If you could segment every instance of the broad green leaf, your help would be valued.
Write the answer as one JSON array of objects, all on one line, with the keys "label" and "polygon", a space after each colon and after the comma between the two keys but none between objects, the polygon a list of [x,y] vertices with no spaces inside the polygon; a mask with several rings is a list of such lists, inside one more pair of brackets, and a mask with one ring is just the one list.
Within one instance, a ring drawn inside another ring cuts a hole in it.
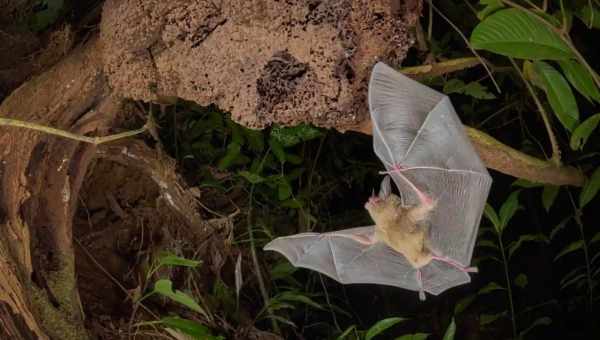
[{"label": "broad green leaf", "polygon": [[443,335],[443,340],[454,340],[456,330],[456,326],[454,318],[452,318],[451,322],[445,332],[444,337]]},{"label": "broad green leaf", "polygon": [[480,4],[485,6],[485,8],[477,13],[477,16],[479,20],[484,20],[487,16],[496,11],[499,9],[504,8],[504,6],[501,0],[480,0]]},{"label": "broad green leaf", "polygon": [[577,127],[573,133],[571,137],[570,143],[570,147],[574,150],[582,150],[588,139],[600,122],[600,112],[588,118]]},{"label": "broad green leaf", "polygon": [[248,128],[244,128],[244,132],[246,139],[248,143],[248,148],[252,151],[258,154],[262,152],[264,149],[265,144],[263,130],[253,130]]},{"label": "broad green leaf", "polygon": [[233,165],[237,158],[240,157],[241,153],[241,145],[238,143],[232,142],[227,146],[226,153],[224,157],[220,159],[218,165],[219,169],[224,170],[228,168]]},{"label": "broad green leaf", "polygon": [[490,205],[486,203],[484,210],[484,214],[490,221],[493,225],[497,233],[500,233],[502,228],[500,220],[493,207]]},{"label": "broad green leaf", "polygon": [[554,261],[555,261],[564,256],[572,252],[582,249],[584,244],[583,240],[579,240],[574,242],[573,242],[564,248],[554,259]]},{"label": "broad green leaf", "polygon": [[462,80],[458,79],[451,79],[445,83],[443,90],[444,93],[448,94],[457,93],[467,95],[477,99],[496,99],[495,95],[488,91],[487,87],[486,87],[478,82],[472,82],[465,84]]},{"label": "broad green leaf", "polygon": [[595,197],[600,189],[600,166],[594,172],[589,180],[585,184],[580,194],[579,199],[579,208],[582,209]]},{"label": "broad green leaf", "polygon": [[349,334],[356,329],[356,325],[351,325],[353,326],[349,326],[338,338],[337,336],[337,340],[342,340],[346,339]]},{"label": "broad green leaf", "polygon": [[304,206],[303,201],[295,198],[293,198],[285,200],[279,203],[283,207],[294,209],[299,209],[303,207]]},{"label": "broad green leaf", "polygon": [[171,254],[165,254],[159,258],[159,265],[161,266],[165,265],[178,266],[194,268],[197,267],[202,264],[202,261],[192,260],[181,257]]},{"label": "broad green leaf", "polygon": [[215,338],[211,333],[210,329],[207,327],[194,321],[177,317],[165,317],[160,320],[160,323],[166,326],[180,331],[190,336],[194,339],[211,339]]},{"label": "broad green leaf", "polygon": [[524,59],[539,60],[543,59],[558,60],[573,58],[573,52],[563,41],[560,36],[545,25],[532,14],[512,8],[498,11],[488,17],[475,27],[470,38],[471,45],[476,49],[482,49],[506,56]]},{"label": "broad green leaf", "polygon": [[560,223],[553,228],[549,236],[551,240],[553,240],[557,233],[563,229],[564,229],[572,217],[570,216],[561,221]]},{"label": "broad green leaf", "polygon": [[526,275],[522,273],[521,272],[514,280],[514,282],[517,287],[524,288],[528,285],[528,279]]},{"label": "broad green leaf", "polygon": [[470,306],[477,296],[475,295],[469,295],[458,301],[458,302],[455,306],[454,310],[454,314],[457,315],[461,313],[465,310]]},{"label": "broad green leaf", "polygon": [[506,290],[506,288],[500,285],[495,282],[491,282],[489,283],[478,291],[477,295],[484,295],[494,291],[501,290]]},{"label": "broad green leaf", "polygon": [[256,184],[261,183],[265,181],[265,178],[255,173],[254,173],[247,171],[243,170],[245,171],[241,171],[237,173],[244,178],[250,183],[252,184]]},{"label": "broad green leaf", "polygon": [[577,127],[579,120],[579,112],[575,97],[568,83],[561,73],[549,64],[542,61],[536,61],[533,65],[536,75],[541,81],[543,85],[543,89],[552,108],[555,114],[564,127],[569,131],[573,131]]},{"label": "broad green leaf", "polygon": [[520,192],[521,191],[517,190],[510,194],[506,201],[502,205],[499,212],[501,230],[504,230],[516,212],[519,208],[519,202],[518,200]]},{"label": "broad green leaf", "polygon": [[545,185],[542,194],[542,203],[545,209],[548,213],[553,204],[559,192],[561,186]]},{"label": "broad green leaf", "polygon": [[493,314],[484,314],[480,315],[480,326],[483,327],[490,324],[494,322],[500,318],[504,316],[505,316],[506,312],[501,312],[503,313]]},{"label": "broad green leaf", "polygon": [[513,254],[519,249],[524,242],[533,242],[531,241],[540,242],[548,242],[548,240],[545,235],[541,234],[527,234],[525,235],[521,235],[517,241],[511,243],[508,247],[508,259],[512,258]]},{"label": "broad green leaf", "polygon": [[581,64],[574,60],[563,60],[558,62],[566,77],[576,90],[590,101],[593,99],[600,103],[600,92],[588,70]]},{"label": "broad green leaf", "polygon": [[173,290],[171,281],[167,279],[162,279],[155,282],[154,288],[154,292],[162,295],[166,297],[187,307],[192,310],[200,313],[206,316],[208,315],[200,305],[190,296],[178,290]]},{"label": "broad green leaf", "polygon": [[292,127],[274,127],[271,131],[271,138],[275,139],[285,147],[290,147],[302,142],[310,140],[321,136],[322,135],[321,131],[317,128],[306,124],[302,124]]},{"label": "broad green leaf", "polygon": [[600,11],[594,7],[589,7],[591,5],[587,4],[581,8],[575,13],[578,18],[589,28],[593,28],[600,29]]},{"label": "broad green leaf", "polygon": [[414,334],[409,334],[398,337],[393,340],[426,340],[429,336],[431,334],[427,333],[416,333]]},{"label": "broad green leaf", "polygon": [[407,320],[406,318],[398,317],[394,317],[381,320],[376,323],[366,331],[365,340],[370,340],[372,339],[389,328],[403,321]]},{"label": "broad green leaf", "polygon": [[551,324],[553,320],[549,317],[542,317],[537,319],[525,329],[519,333],[519,339],[525,339],[525,336],[533,329],[538,326],[547,326]]}]

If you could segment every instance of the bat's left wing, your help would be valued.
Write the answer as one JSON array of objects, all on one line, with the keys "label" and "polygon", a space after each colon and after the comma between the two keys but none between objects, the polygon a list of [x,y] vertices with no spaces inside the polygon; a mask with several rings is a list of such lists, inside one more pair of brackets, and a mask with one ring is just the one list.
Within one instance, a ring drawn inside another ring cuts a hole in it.
[{"label": "bat's left wing", "polygon": [[327,233],[303,233],[285,237],[280,237],[267,244],[264,249],[279,252],[287,258],[292,265],[317,271],[326,275],[341,283],[347,284],[354,283],[373,283],[394,286],[417,291],[420,289],[416,271],[407,261],[404,257],[383,243],[366,244],[356,240],[372,237],[374,226],[348,229]]}]

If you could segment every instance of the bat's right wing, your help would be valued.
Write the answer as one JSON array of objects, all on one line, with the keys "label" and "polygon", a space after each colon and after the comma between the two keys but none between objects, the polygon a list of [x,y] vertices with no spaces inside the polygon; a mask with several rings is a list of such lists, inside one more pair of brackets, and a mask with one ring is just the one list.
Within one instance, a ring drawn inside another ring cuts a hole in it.
[{"label": "bat's right wing", "polygon": [[401,254],[395,251],[383,243],[379,242],[369,245],[356,241],[354,237],[370,237],[374,231],[374,227],[361,227],[326,233],[304,233],[275,239],[265,246],[265,250],[277,251],[285,256],[292,265],[317,271],[324,274],[341,283],[372,283],[393,286],[416,291],[420,291],[420,285],[417,280],[416,271]]}]

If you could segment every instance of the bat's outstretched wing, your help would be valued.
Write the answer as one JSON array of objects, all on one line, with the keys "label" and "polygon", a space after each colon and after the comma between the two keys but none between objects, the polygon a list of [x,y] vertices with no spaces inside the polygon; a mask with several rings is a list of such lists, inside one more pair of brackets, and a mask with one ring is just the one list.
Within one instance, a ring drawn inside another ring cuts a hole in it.
[{"label": "bat's outstretched wing", "polygon": [[275,239],[265,246],[264,249],[276,251],[285,256],[293,266],[307,268],[324,274],[341,283],[372,283],[395,286],[413,290],[419,290],[419,285],[416,279],[415,270],[402,255],[393,250],[383,243],[366,244],[357,241],[352,237],[371,237],[374,231],[374,226],[354,228],[327,233],[303,233]]},{"label": "bat's outstretched wing", "polygon": [[318,271],[341,283],[347,284],[354,283],[372,283],[398,287],[416,291],[423,290],[435,295],[455,286],[470,282],[469,275],[444,262],[433,261],[420,269],[421,273],[410,265],[408,261],[400,254],[381,242],[368,245],[357,241],[352,237],[365,238],[373,234],[373,227],[361,227],[326,233],[303,233],[275,239],[265,246],[265,250],[277,251],[286,257],[292,265]]},{"label": "bat's outstretched wing", "polygon": [[408,204],[417,204],[422,201],[419,192],[437,201],[436,207],[430,216],[430,236],[431,248],[438,253],[466,266],[470,263],[478,228],[483,210],[492,181],[485,167],[472,146],[456,113],[448,97],[416,82],[382,63],[374,65],[369,85],[369,104],[373,127],[374,148],[375,152],[385,165],[402,194],[404,202]]}]

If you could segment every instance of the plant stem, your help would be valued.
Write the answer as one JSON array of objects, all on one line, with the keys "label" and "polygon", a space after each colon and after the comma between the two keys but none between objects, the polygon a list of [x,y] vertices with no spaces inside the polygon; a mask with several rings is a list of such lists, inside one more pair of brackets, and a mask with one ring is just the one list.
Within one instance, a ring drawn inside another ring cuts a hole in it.
[{"label": "plant stem", "polygon": [[97,145],[133,136],[147,131],[147,125],[145,125],[141,128],[112,135],[100,137],[91,137],[77,134],[51,127],[45,126],[40,124],[28,122],[7,118],[0,118],[0,126],[7,126],[23,128],[31,130],[38,131],[48,134],[86,143]]},{"label": "plant stem", "polygon": [[512,294],[511,284],[509,272],[508,263],[506,256],[501,233],[497,233],[501,253],[504,266],[504,269],[507,289],[511,318],[513,335],[513,339],[517,340],[517,332],[514,306]]},{"label": "plant stem", "polygon": [[511,63],[525,84],[528,90],[533,98],[536,105],[541,116],[548,134],[552,149],[552,153],[551,160],[555,165],[560,166],[561,162],[561,151],[549,120],[548,115],[531,85],[527,80],[523,74],[521,70],[514,60],[515,59],[508,57]]},{"label": "plant stem", "polygon": [[576,207],[576,206],[570,191],[568,191],[569,197],[574,210],[574,218],[578,227],[583,245],[584,254],[586,265],[586,272],[588,288],[589,298],[589,312],[591,313],[593,310],[593,287],[592,272],[591,265],[589,257],[589,252],[586,241],[583,226],[581,219],[582,211]]}]

